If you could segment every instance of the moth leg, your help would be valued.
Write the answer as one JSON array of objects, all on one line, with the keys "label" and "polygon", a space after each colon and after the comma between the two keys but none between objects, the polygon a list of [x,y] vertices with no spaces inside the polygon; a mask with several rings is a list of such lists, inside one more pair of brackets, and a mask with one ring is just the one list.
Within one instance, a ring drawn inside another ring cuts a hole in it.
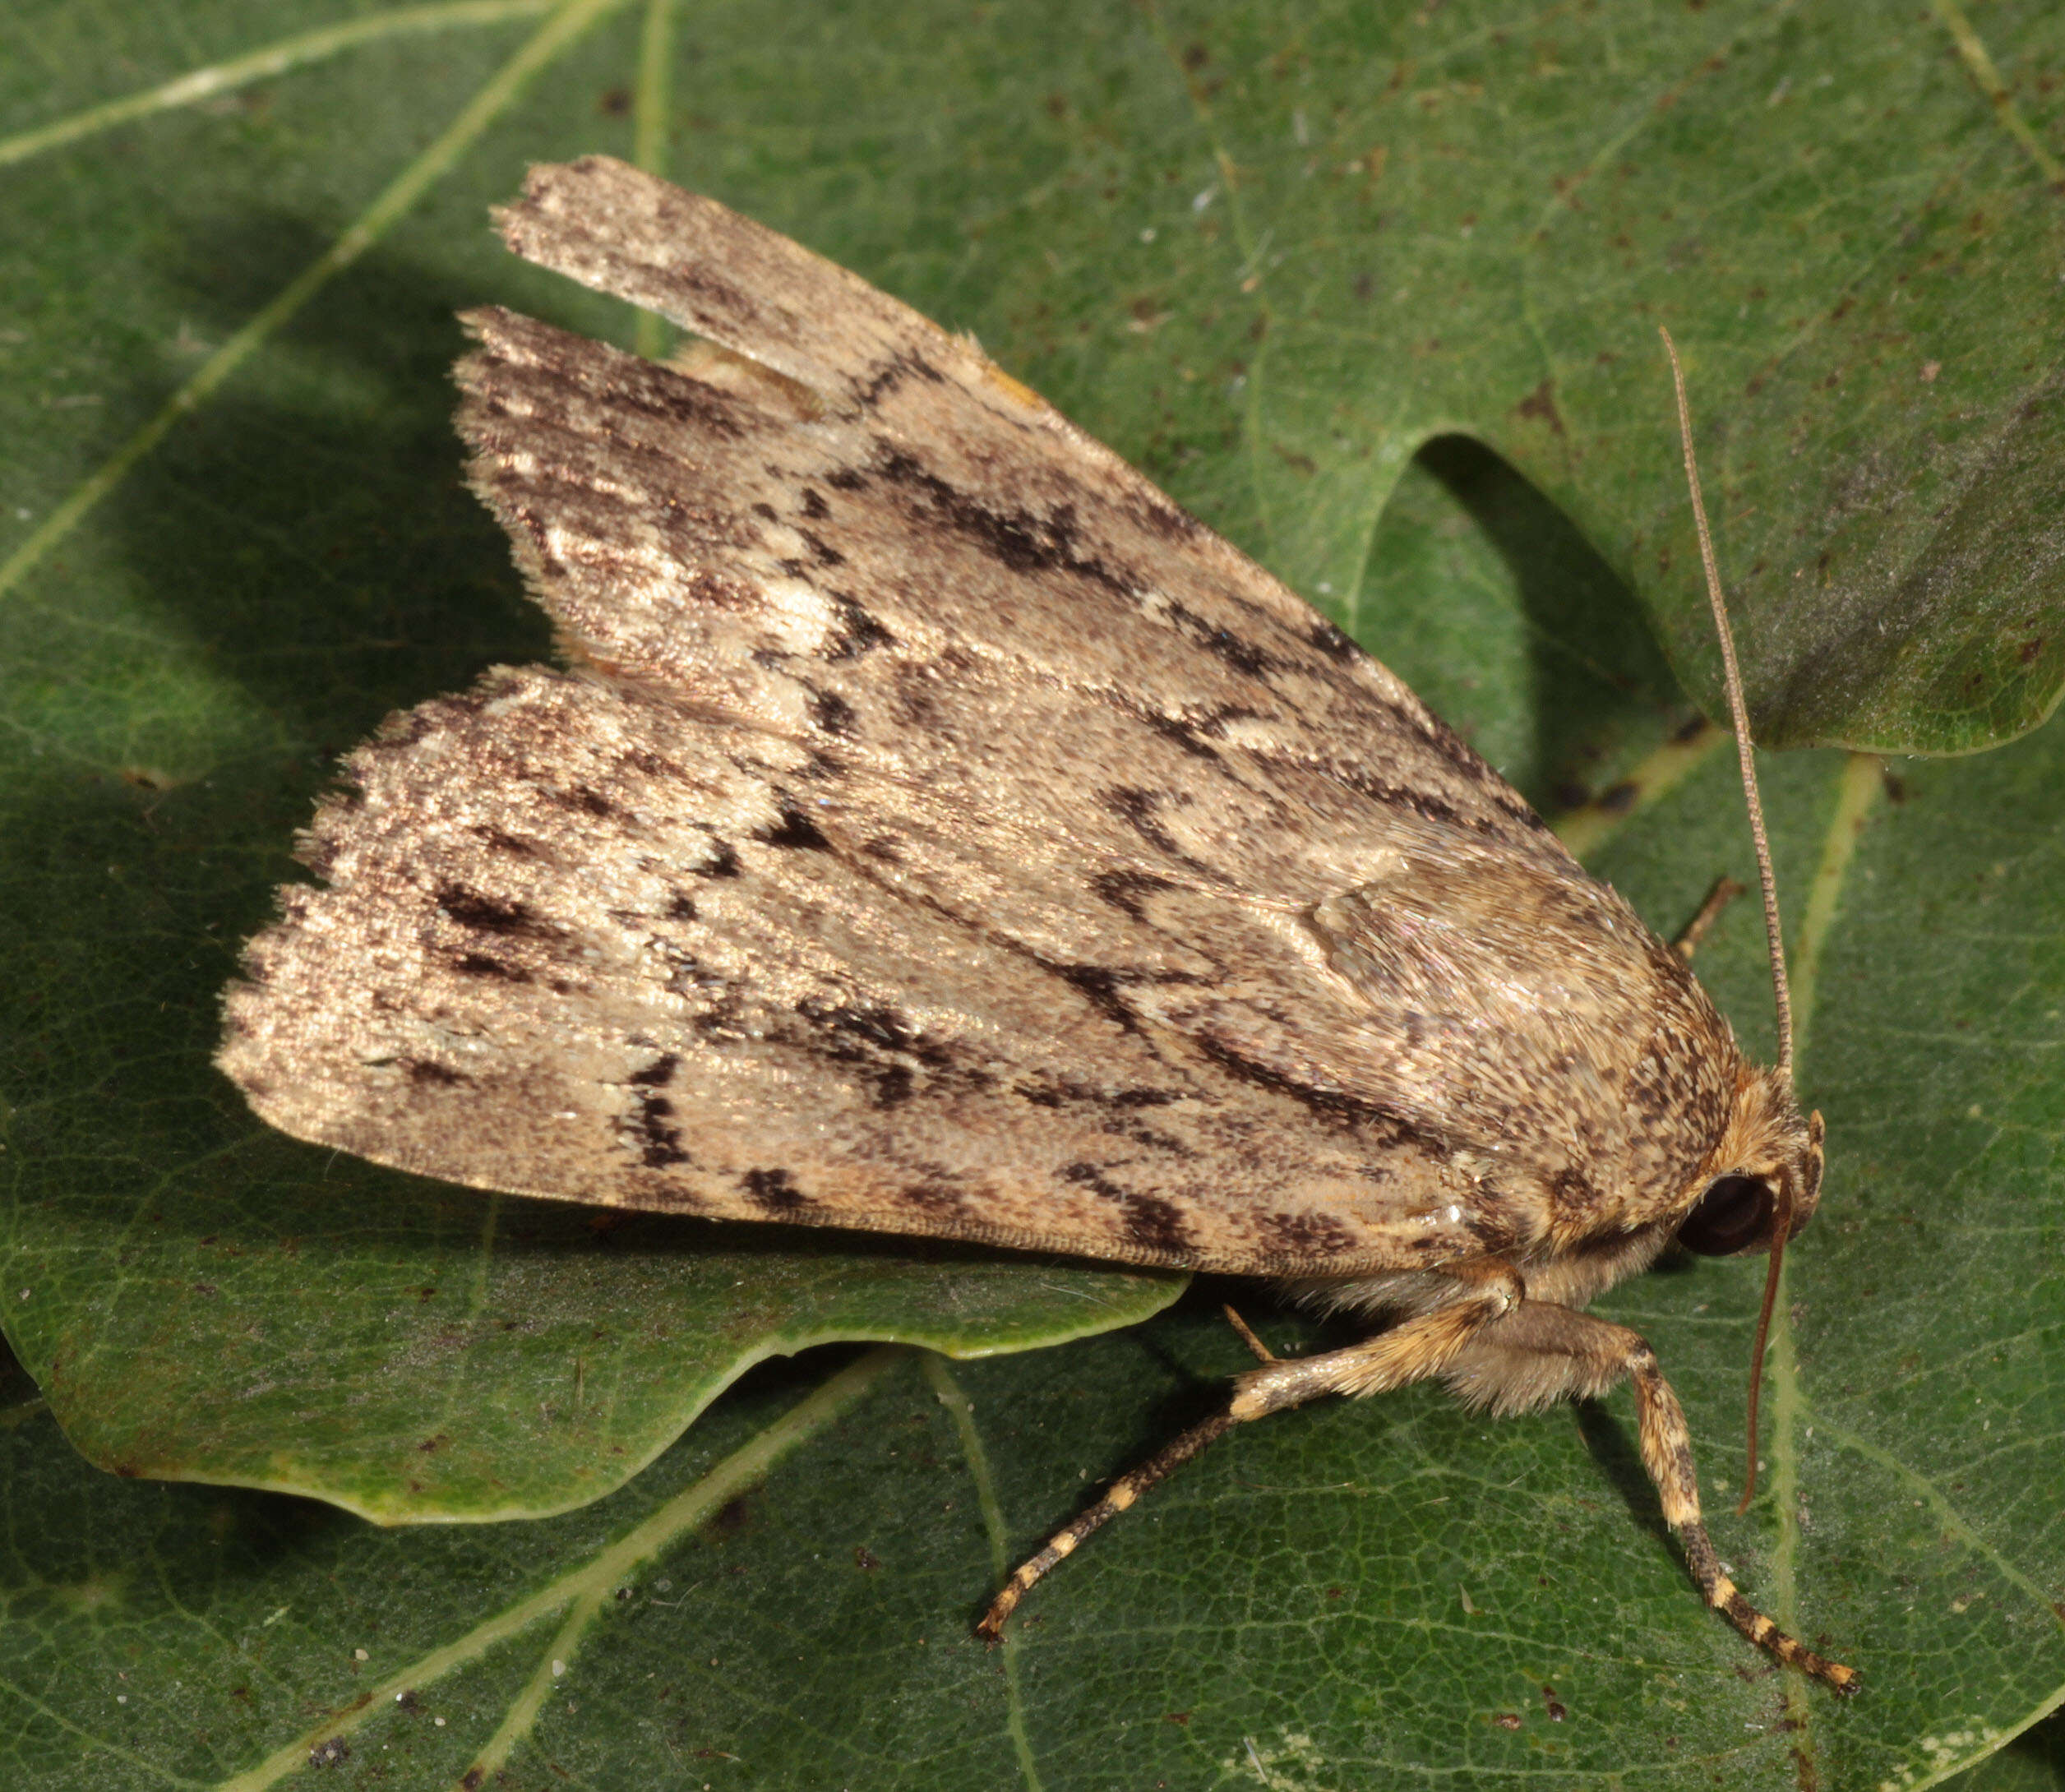
[{"label": "moth leg", "polygon": [[1241,1423],[1332,1393],[1360,1395],[1393,1390],[1442,1371],[1484,1327],[1522,1305],[1526,1289],[1518,1272],[1499,1259],[1444,1266],[1443,1272],[1464,1284],[1463,1292],[1444,1305],[1409,1318],[1355,1345],[1320,1355],[1275,1362],[1240,1375],[1229,1413]]},{"label": "moth leg", "polygon": [[1222,1412],[1188,1429],[1159,1452],[1111,1483],[1100,1499],[1054,1536],[1018,1568],[998,1594],[976,1626],[977,1634],[992,1643],[1000,1637],[1003,1626],[1027,1591],[1106,1522],[1127,1508],[1169,1473],[1199,1453],[1239,1422],[1229,1411]]},{"label": "moth leg", "polygon": [[1230,1304],[1224,1304],[1222,1311],[1231,1327],[1260,1363],[1268,1364],[1279,1360]]},{"label": "moth leg", "polygon": [[1451,1388],[1470,1404],[1501,1412],[1533,1410],[1566,1398],[1598,1397],[1625,1379],[1632,1384],[1637,1406],[1640,1453],[1659,1495],[1665,1518],[1679,1535],[1692,1577],[1707,1600],[1751,1641],[1783,1662],[1848,1693],[1859,1683],[1856,1672],[1813,1653],[1750,1605],[1724,1573],[1702,1521],[1689,1433],[1682,1408],[1645,1340],[1631,1330],[1585,1314],[1544,1303],[1528,1303],[1485,1328],[1442,1371]]},{"label": "moth leg", "polygon": [[1346,1349],[1295,1360],[1270,1359],[1237,1379],[1236,1396],[1226,1411],[1190,1429],[1149,1459],[1111,1483],[1104,1494],[1017,1569],[977,1625],[977,1634],[994,1642],[1023,1595],[1091,1534],[1236,1425],[1333,1392],[1364,1393],[1395,1388],[1439,1372],[1482,1327],[1521,1304],[1525,1288],[1517,1271],[1499,1260],[1450,1266],[1444,1271],[1467,1285],[1458,1299]]},{"label": "moth leg", "polygon": [[1684,963],[1690,963],[1698,947],[1727,904],[1744,892],[1745,886],[1725,875],[1716,880],[1697,913],[1672,943],[1672,949]]}]

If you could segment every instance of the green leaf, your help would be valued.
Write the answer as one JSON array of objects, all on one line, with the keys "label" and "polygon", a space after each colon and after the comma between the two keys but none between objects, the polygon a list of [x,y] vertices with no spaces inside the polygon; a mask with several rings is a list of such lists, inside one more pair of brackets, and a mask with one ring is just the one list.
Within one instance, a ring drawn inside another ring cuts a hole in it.
[{"label": "green leaf", "polygon": [[2055,1715],[2030,1729],[1978,1766],[1944,1782],[1954,1792],[2053,1792],[2065,1781],[2065,1716]]},{"label": "green leaf", "polygon": [[[1493,1425],[1425,1392],[1296,1413],[1231,1436],[1064,1566],[994,1654],[967,1630],[998,1573],[1112,1474],[1209,1406],[1243,1355],[1203,1294],[1123,1335],[963,1365],[912,1354],[767,1365],[665,1443],[746,1361],[817,1338],[903,1337],[963,1354],[1081,1334],[1167,1300],[1153,1278],[632,1222],[439,1189],[265,1134],[209,1069],[215,1000],[334,757],[390,709],[549,650],[492,529],[458,487],[446,382],[457,307],[493,298],[629,342],[631,319],[501,255],[481,224],[529,158],[634,148],[639,109],[674,69],[669,166],[960,326],[1337,614],[1573,832],[1661,928],[1749,858],[1738,794],[1668,670],[1712,671],[1652,321],[1667,316],[1687,350],[1762,735],[1961,750],[2027,731],[2056,700],[2053,102],[2061,26],[2047,14],[1733,7],[1588,13],[859,10],[469,4],[351,16],[265,4],[69,9],[51,2],[0,21],[1,152],[12,161],[0,573],[7,1190],[0,1323],[76,1443],[110,1466],[312,1489],[388,1518],[581,1508],[523,1524],[383,1529],[282,1495],[121,1480],[89,1467],[29,1404],[3,1433],[12,1551],[0,1568],[11,1784],[270,1784],[325,1749],[347,1772],[432,1786],[501,1764],[521,1784],[1380,1785],[1434,1774],[1917,1787],[1975,1762],[2065,1694],[2065,1389],[2059,1387],[2062,740],[2051,730],[1984,759],[1895,767],[1832,754],[1765,764],[1804,1009],[1803,1092],[1829,1115],[1832,1166],[1821,1215],[1790,1260],[1767,1388],[1765,1493],[1734,1518],[1755,1266],[1709,1263],[1647,1277],[1605,1305],[1647,1333],[1691,1411],[1717,1541],[1745,1591],[1867,1674],[1847,1706],[1774,1674],[1697,1600],[1633,1457],[1626,1402]],[[1743,904],[1702,953],[1702,974],[1760,1050],[1770,1032],[1756,917]],[[227,64],[197,102],[91,114],[127,91]],[[1229,1288],[1286,1351],[1321,1335]],[[2057,1780],[2038,1744],[1983,1771]],[[296,30],[272,74],[233,62]]]},{"label": "green leaf", "polygon": [[[588,1503],[640,1471],[754,1363],[828,1341],[894,1340],[966,1358],[1046,1346],[1145,1319],[1177,1298],[1185,1277],[1105,1270],[1077,1262],[949,1250],[918,1255],[894,1240],[770,1235],[766,1229],[615,1220],[559,1203],[489,1199],[353,1166],[326,1175],[321,1155],[265,1138],[162,1194],[132,1184],[26,1222],[16,1235],[21,1286],[10,1319],[72,1443],[91,1461],[120,1475],[233,1484],[319,1496],[381,1523],[532,1517]],[[113,1263],[122,1280],[113,1298],[92,1285]]]}]

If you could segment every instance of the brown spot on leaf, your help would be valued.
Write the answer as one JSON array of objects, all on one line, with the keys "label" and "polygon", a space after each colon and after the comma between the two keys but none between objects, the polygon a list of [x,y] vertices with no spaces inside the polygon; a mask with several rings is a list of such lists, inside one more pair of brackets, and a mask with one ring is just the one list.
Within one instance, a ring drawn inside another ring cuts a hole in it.
[{"label": "brown spot on leaf", "polygon": [[1559,436],[1564,434],[1564,427],[1555,400],[1551,381],[1545,379],[1516,406],[1516,415],[1525,419],[1536,419],[1546,423],[1555,434]]}]

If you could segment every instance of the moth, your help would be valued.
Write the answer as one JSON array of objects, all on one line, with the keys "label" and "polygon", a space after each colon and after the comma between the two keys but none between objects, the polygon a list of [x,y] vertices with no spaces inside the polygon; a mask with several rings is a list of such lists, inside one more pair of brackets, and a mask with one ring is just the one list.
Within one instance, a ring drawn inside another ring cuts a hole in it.
[{"label": "moth", "polygon": [[1246,1371],[1226,1410],[1120,1482],[1010,1580],[981,1627],[992,1636],[1032,1581],[1161,1475],[1230,1426],[1330,1393],[1365,1394],[1438,1377],[1472,1406],[1508,1414],[1633,1383],[1642,1457],[1705,1598],[1777,1658],[1846,1690],[1855,1677],[1781,1632],[1735,1590],[1704,1531],[1685,1417],[1642,1338],[1581,1309],[1675,1242],[1711,1254],[1776,1249],[1812,1216],[1821,1185],[1823,1128],[1796,1106],[1787,1065],[1752,1067],[1680,954],[1568,856],[1525,801],[1382,664],[980,352],[852,275],[717,204],[600,157],[535,169],[498,226],[516,254],[673,319],[704,345],[657,364],[497,307],[464,316],[478,347],[457,369],[471,485],[506,529],[529,589],[555,620],[564,668],[505,667],[383,723],[298,844],[319,884],[289,886],[229,993],[219,1064],[266,1120],[297,1137],[472,1187],[672,1213],[876,1231],[1276,1279],[1318,1306],[1373,1322],[1361,1342]]}]

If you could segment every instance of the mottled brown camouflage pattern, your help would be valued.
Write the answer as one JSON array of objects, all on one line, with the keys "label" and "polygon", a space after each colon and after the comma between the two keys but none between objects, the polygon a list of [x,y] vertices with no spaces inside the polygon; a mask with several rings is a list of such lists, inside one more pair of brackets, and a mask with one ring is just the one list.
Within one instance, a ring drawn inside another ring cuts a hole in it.
[{"label": "mottled brown camouflage pattern", "polygon": [[1634,1380],[1647,1461],[1708,1598],[1782,1658],[1850,1683],[1741,1601],[1705,1542],[1684,1416],[1638,1337],[1573,1309],[1656,1257],[1718,1175],[1764,1179],[1797,1228],[1817,1197],[1821,1148],[1781,1077],[1751,1069],[1684,961],[1565,852],[1517,794],[1359,646],[961,339],[774,233],[605,158],[537,170],[501,225],[519,253],[672,316],[707,342],[661,366],[497,309],[467,319],[480,347],[459,369],[473,486],[505,525],[570,669],[507,669],[393,718],[354,753],[302,847],[321,884],[289,888],[229,994],[221,1065],[267,1120],[301,1138],[479,1188],[722,1218],[852,1227],[1298,1279],[1306,1298],[1398,1322],[1351,1349],[1249,1371],[1229,1411],[1128,1479],[1013,1580],[989,1626],[1086,1531],[1220,1429],[1328,1392],[1367,1392],[1439,1374],[1472,1403],[1508,1412]]},{"label": "mottled brown camouflage pattern", "polygon": [[1409,1268],[1498,1252],[1534,1262],[1691,1204],[1744,1073],[1726,1028],[1684,967],[1406,687],[1295,597],[959,339],[780,236],[618,164],[538,170],[502,229],[519,252],[670,314],[728,349],[661,367],[498,310],[469,319],[483,346],[460,370],[473,483],[504,523],[575,672],[507,671],[395,720],[346,764],[351,792],[319,815],[304,854],[329,887],[288,892],[284,917],[252,946],[222,1061],[266,1117],[293,1133],[454,1181],[611,1204],[967,1238],[1147,1263],[1291,1274]]}]

